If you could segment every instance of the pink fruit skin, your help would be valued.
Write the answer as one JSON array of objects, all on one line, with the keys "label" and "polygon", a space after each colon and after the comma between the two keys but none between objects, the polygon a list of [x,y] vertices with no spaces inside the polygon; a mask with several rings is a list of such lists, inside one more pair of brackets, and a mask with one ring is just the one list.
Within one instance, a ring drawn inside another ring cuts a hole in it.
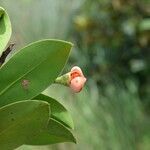
[{"label": "pink fruit skin", "polygon": [[84,86],[85,83],[87,79],[85,78],[81,69],[82,68],[80,68],[77,66],[76,66],[72,68],[70,72],[70,87],[75,93],[76,91],[76,93],[81,91]]}]

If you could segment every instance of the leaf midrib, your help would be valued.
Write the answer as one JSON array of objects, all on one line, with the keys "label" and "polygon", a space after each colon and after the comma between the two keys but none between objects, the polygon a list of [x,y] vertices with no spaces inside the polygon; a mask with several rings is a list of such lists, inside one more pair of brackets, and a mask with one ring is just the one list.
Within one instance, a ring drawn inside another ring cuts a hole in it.
[{"label": "leaf midrib", "polygon": [[28,74],[34,70],[41,64],[48,59],[48,57],[36,65],[28,71],[14,81],[5,88],[0,92],[0,96],[1,96],[10,88],[18,81]]}]

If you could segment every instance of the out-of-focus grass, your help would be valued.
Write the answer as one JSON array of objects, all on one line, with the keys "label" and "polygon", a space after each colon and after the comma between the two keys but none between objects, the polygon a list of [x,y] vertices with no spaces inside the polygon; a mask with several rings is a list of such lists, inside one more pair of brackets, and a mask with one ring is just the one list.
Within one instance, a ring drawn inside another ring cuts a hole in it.
[{"label": "out-of-focus grass", "polygon": [[12,37],[12,41],[14,41],[15,42],[17,47],[19,47],[28,43],[41,39],[46,38],[53,38],[66,39],[66,35],[68,34],[68,29],[70,26],[70,18],[74,10],[78,8],[84,1],[76,0],[24,0],[14,0],[12,1],[8,0],[2,1],[4,0],[0,0],[0,5],[5,8],[8,12],[12,23],[13,32]]},{"label": "out-of-focus grass", "polygon": [[[142,109],[139,100],[137,92],[136,83],[132,81],[127,81],[128,90],[123,89],[122,87],[118,87],[118,85],[108,85],[104,91],[105,95],[99,94],[98,89],[93,80],[89,79],[90,84],[89,89],[85,88],[81,93],[77,94],[72,93],[69,88],[64,87],[59,85],[53,85],[47,89],[44,93],[50,95],[58,100],[66,106],[71,113],[74,120],[75,125],[75,129],[74,133],[77,137],[77,145],[68,143],[69,144],[60,144],[52,146],[42,147],[23,147],[28,150],[38,149],[37,150],[43,149],[70,150],[77,150],[75,149],[82,150],[84,149],[89,150],[97,150],[101,149],[106,150],[127,150],[125,149],[132,150],[148,150],[148,143],[143,143],[142,140],[143,138],[141,124],[145,123],[141,109]],[[144,137],[148,139],[148,136]]]},{"label": "out-of-focus grass", "polygon": [[[115,85],[110,85],[106,87],[105,92],[106,96],[104,95],[98,94],[98,88],[91,79],[90,88],[85,90],[81,93],[77,95],[73,94],[71,96],[67,90],[66,93],[62,90],[61,96],[55,92],[54,88],[48,90],[48,93],[59,99],[59,97],[64,97],[66,105],[70,106],[72,114],[75,121],[76,128],[75,131],[77,135],[79,144],[75,148],[82,149],[86,148],[90,150],[93,149],[101,149],[105,150],[109,149],[120,150],[124,150],[128,147],[129,150],[137,149],[139,147],[137,142],[140,137],[140,128],[139,123],[141,123],[142,114],[140,110],[141,110],[138,99],[136,86],[131,81],[132,86],[134,86],[131,91],[130,89],[126,90],[117,88]],[[61,87],[60,90],[61,93]],[[90,83],[90,78],[89,81]]]}]

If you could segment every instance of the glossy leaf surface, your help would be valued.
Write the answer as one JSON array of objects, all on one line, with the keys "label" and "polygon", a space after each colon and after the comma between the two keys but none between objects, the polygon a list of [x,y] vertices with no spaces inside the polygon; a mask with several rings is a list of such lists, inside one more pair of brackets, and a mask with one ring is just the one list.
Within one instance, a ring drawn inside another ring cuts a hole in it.
[{"label": "glossy leaf surface", "polygon": [[44,41],[39,41],[31,44],[22,49],[15,55],[5,64],[4,64],[0,70],[0,106],[3,106],[10,103],[21,100],[31,99],[40,93],[47,88],[50,84],[54,82],[55,78],[59,75],[63,68],[67,60],[72,44],[68,42],[57,40],[42,40]]},{"label": "glossy leaf surface", "polygon": [[8,15],[5,10],[1,7],[0,8],[0,54],[1,56],[2,52],[6,46],[10,38],[12,32],[10,20]]},{"label": "glossy leaf surface", "polygon": [[69,112],[68,111],[61,103],[54,99],[48,96],[41,94],[37,96],[33,99],[35,99],[45,101],[46,101],[50,104],[51,108],[51,117],[60,122],[67,127],[71,128],[72,130],[74,127],[74,126],[72,118]]},{"label": "glossy leaf surface", "polygon": [[41,132],[39,135],[40,136],[34,136],[30,142],[26,143],[28,145],[46,145],[58,143],[63,142],[72,142],[76,143],[76,140],[71,132],[67,128],[57,121],[51,118],[49,121],[48,125],[46,130]]},{"label": "glossy leaf surface", "polygon": [[41,131],[47,127],[50,109],[49,111],[49,105],[47,102],[41,101],[32,100],[28,100],[26,101],[22,101],[11,104],[8,105],[1,108],[0,109],[0,149],[5,150],[11,150],[33,139],[33,137],[38,136]]}]

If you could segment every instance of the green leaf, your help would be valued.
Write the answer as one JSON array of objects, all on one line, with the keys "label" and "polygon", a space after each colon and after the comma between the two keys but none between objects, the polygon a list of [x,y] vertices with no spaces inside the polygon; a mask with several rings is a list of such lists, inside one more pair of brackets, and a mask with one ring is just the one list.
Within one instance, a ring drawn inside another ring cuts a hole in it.
[{"label": "green leaf", "polygon": [[12,32],[10,20],[8,15],[5,10],[1,7],[0,8],[0,54],[1,56],[2,52],[6,46],[10,38]]},{"label": "green leaf", "polygon": [[25,101],[18,102],[11,104],[10,104],[1,108],[0,109],[0,149],[5,150],[11,150],[23,144],[28,142],[28,141],[32,140],[32,138],[41,132],[47,125],[49,117],[49,105],[48,103],[44,101],[31,100],[27,100]]},{"label": "green leaf", "polygon": [[50,104],[51,108],[51,117],[60,122],[64,125],[72,129],[74,128],[74,126],[72,118],[70,114],[64,106],[56,100],[48,96],[41,94],[37,96],[34,98],[34,99],[46,101]]},{"label": "green leaf", "polygon": [[13,57],[5,64],[4,64],[0,70],[0,106],[3,106],[10,103],[21,100],[30,99],[31,99],[42,92],[44,90],[51,84],[54,82],[55,78],[59,75],[65,64],[67,60],[72,44],[68,42],[57,40],[42,40],[29,45],[22,49]]},{"label": "green leaf", "polygon": [[76,143],[76,140],[72,133],[64,126],[62,124],[55,120],[51,118],[49,121],[47,128],[44,132],[44,129],[38,136],[34,136],[31,140],[32,141],[25,143],[28,145],[45,145],[58,143],[63,142],[72,142]]}]

